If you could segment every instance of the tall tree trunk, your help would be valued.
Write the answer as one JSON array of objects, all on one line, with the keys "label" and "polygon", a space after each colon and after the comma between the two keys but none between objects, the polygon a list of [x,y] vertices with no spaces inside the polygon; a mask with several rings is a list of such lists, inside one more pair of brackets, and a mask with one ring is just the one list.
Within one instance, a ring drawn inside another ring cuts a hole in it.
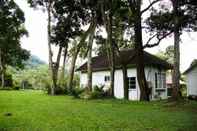
[{"label": "tall tree trunk", "polygon": [[126,65],[122,65],[123,78],[124,90],[124,99],[128,100],[129,98],[128,92],[129,94],[128,87],[128,83],[127,70],[127,66]]},{"label": "tall tree trunk", "polygon": [[55,95],[55,92],[56,84],[54,80],[54,74],[53,61],[52,59],[53,55],[51,47],[51,0],[49,0],[48,5],[46,5],[48,17],[48,28],[47,26],[48,32],[48,44],[49,58],[49,73],[51,77],[52,81],[51,86],[51,95]]},{"label": "tall tree trunk", "polygon": [[173,3],[174,17],[174,58],[173,75],[173,90],[172,97],[174,100],[178,100],[179,99],[181,95],[180,94],[180,44],[179,46],[180,39],[180,35],[179,20],[178,15],[179,17],[178,10],[178,0],[173,0],[172,3]]},{"label": "tall tree trunk", "polygon": [[4,72],[3,60],[2,55],[1,48],[0,51],[0,68],[1,82],[1,86],[3,89],[5,84],[3,83],[5,83]]},{"label": "tall tree trunk", "polygon": [[82,36],[80,41],[75,50],[73,55],[71,56],[73,56],[71,62],[71,66],[69,70],[69,77],[67,87],[69,92],[71,92],[73,87],[73,81],[75,68],[75,64],[79,53],[83,43],[84,43],[88,36],[91,31],[91,30],[94,26],[94,25],[92,22],[88,29]]},{"label": "tall tree trunk", "polygon": [[[108,27],[108,39],[109,43],[108,43],[110,47],[110,57],[111,63],[110,61],[111,65],[111,68],[110,73],[111,77],[109,78],[111,78],[110,85],[111,92],[111,96],[114,97],[114,87],[115,71],[115,58],[114,49],[115,51],[112,35],[112,10],[111,8],[110,10],[109,16],[108,20],[109,18]],[[110,3],[112,9],[112,1],[112,0],[110,0]]]},{"label": "tall tree trunk", "polygon": [[94,26],[90,35],[89,34],[88,48],[88,57],[87,68],[87,72],[88,74],[87,73],[88,80],[87,87],[89,91],[92,91],[92,50],[93,46],[94,36],[95,27]]},{"label": "tall tree trunk", "polygon": [[63,62],[62,67],[62,71],[60,77],[60,81],[63,82],[65,78],[65,68],[66,64],[67,54],[68,50],[67,52],[68,47],[67,45],[64,49]]},{"label": "tall tree trunk", "polygon": [[114,96],[114,87],[115,71],[115,47],[113,42],[112,29],[112,18],[113,16],[112,11],[112,7],[113,5],[112,0],[108,1],[110,2],[110,10],[108,14],[107,15],[105,14],[104,3],[105,5],[104,0],[101,4],[101,10],[102,16],[104,23],[105,29],[106,27],[107,37],[107,43],[106,41],[107,49],[108,58],[110,69],[110,94],[113,98]]},{"label": "tall tree trunk", "polygon": [[69,77],[67,87],[69,92],[71,92],[73,88],[73,80],[74,76],[75,66],[77,58],[78,55],[80,50],[80,46],[77,46],[77,48],[74,52],[72,56],[71,65],[69,71]]},{"label": "tall tree trunk", "polygon": [[3,89],[5,86],[5,70],[3,68],[1,76],[2,81],[1,85]]},{"label": "tall tree trunk", "polygon": [[87,77],[88,82],[87,85],[87,89],[90,91],[92,91],[92,52],[94,37],[94,35],[96,27],[96,17],[94,15],[95,15],[93,12],[93,14],[91,25],[89,37],[88,46],[88,55],[87,70],[87,74],[88,72]]},{"label": "tall tree trunk", "polygon": [[139,84],[140,92],[140,100],[143,101],[149,101],[149,92],[148,85],[146,81],[145,73],[144,68],[144,60],[143,47],[142,34],[141,15],[140,11],[141,9],[141,0],[139,0],[138,2],[137,0],[136,8],[136,12],[135,12],[136,14],[134,26],[135,38],[135,43],[136,57],[137,63],[136,61],[137,71],[137,79]]},{"label": "tall tree trunk", "polygon": [[54,89],[53,94],[54,92],[53,96],[56,92],[55,91],[57,87],[58,76],[59,72],[59,68],[61,57],[62,52],[62,48],[60,45],[57,57],[56,63],[53,63],[53,69],[52,67],[53,73],[52,77],[53,75],[53,82],[54,86],[53,91]]},{"label": "tall tree trunk", "polygon": [[114,96],[114,87],[115,73],[115,66],[114,59],[114,55],[111,56],[112,62],[110,63],[112,63],[110,71],[110,77],[111,78],[110,81],[111,79],[110,84],[111,93],[110,93],[113,98]]}]

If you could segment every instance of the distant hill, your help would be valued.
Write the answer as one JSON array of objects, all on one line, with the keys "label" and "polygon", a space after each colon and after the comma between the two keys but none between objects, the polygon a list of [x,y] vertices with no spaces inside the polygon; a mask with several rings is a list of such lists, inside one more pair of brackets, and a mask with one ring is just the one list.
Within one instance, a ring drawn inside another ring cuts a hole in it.
[{"label": "distant hill", "polygon": [[45,65],[47,63],[45,62],[38,57],[39,56],[31,55],[29,59],[29,61],[28,59],[25,63],[25,67],[28,68],[33,68],[37,67],[41,65]]}]

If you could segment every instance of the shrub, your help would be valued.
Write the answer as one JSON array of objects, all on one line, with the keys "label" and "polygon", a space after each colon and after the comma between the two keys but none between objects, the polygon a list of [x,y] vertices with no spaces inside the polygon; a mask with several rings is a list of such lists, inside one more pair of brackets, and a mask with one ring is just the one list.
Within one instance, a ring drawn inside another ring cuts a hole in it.
[{"label": "shrub", "polygon": [[188,99],[193,100],[197,100],[197,96],[193,95],[189,95],[188,98]]},{"label": "shrub", "polygon": [[72,95],[76,98],[80,98],[81,95],[84,91],[85,93],[85,88],[81,88],[77,87],[78,88],[74,88],[71,92],[71,96]]},{"label": "shrub", "polygon": [[93,87],[94,92],[95,91],[102,92],[104,92],[103,87],[104,89],[104,85],[101,85],[100,87],[96,85]]},{"label": "shrub", "polygon": [[44,91],[48,92],[47,93],[47,94],[51,94],[51,85],[48,83],[44,83]]},{"label": "shrub", "polygon": [[[59,86],[58,85],[55,89],[55,95],[62,95],[67,93],[67,92],[66,88]],[[49,83],[45,83],[44,90],[48,93],[46,94],[51,94],[51,85]]]},{"label": "shrub", "polygon": [[88,91],[88,90],[83,92],[80,96],[80,98],[85,99],[98,99],[105,98],[109,96],[109,90],[106,90],[105,92],[104,87],[102,84],[102,86],[98,87],[100,86],[94,86],[93,91],[92,92]]},{"label": "shrub", "polygon": [[92,91],[94,92],[91,92],[90,97],[92,99],[96,99],[103,98],[105,96],[103,94],[105,93],[97,91]]},{"label": "shrub", "polygon": [[55,88],[55,94],[57,95],[61,95],[66,94],[67,90],[63,87],[59,86]]},{"label": "shrub", "polygon": [[15,90],[19,90],[20,88],[20,86],[13,86],[12,89]]},{"label": "shrub", "polygon": [[80,76],[77,74],[75,74],[73,80],[72,86],[75,87],[79,87],[80,85]]},{"label": "shrub", "polygon": [[20,84],[20,88],[23,89],[35,89],[31,86],[33,85],[27,80],[22,80]]},{"label": "shrub", "polygon": [[[7,73],[6,72],[5,76],[4,80],[5,78],[4,82],[4,86],[7,87],[12,87],[13,86],[13,82],[12,75]],[[0,79],[0,85],[1,83],[1,77]]]}]

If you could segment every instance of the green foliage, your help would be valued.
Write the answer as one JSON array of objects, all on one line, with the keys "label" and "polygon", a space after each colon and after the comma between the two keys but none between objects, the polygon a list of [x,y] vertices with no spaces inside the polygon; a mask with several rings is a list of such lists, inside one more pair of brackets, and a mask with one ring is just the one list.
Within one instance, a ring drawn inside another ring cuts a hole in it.
[{"label": "green foliage", "polygon": [[[79,87],[80,85],[80,76],[77,74],[75,74],[73,80],[73,87]],[[67,78],[68,80],[68,77]]]},{"label": "green foliage", "polygon": [[197,64],[197,59],[194,59],[191,63],[190,67],[191,65],[191,67]]},{"label": "green foliage", "polygon": [[[177,1],[177,11],[174,11],[170,8],[169,3],[167,6],[161,4],[159,10],[154,8],[152,9],[151,16],[147,18],[146,24],[150,26],[150,29],[151,33],[155,32],[159,32],[157,37],[161,36],[159,35],[164,35],[166,32],[171,31],[172,31],[176,24],[178,24],[180,33],[181,33],[184,31],[188,32],[195,31],[196,31],[197,27],[196,25],[197,11],[197,3],[192,0],[170,0],[171,3],[172,1],[171,7],[175,1],[176,3]],[[174,20],[175,22],[177,18],[178,23],[174,23]]]},{"label": "green foliage", "polygon": [[76,98],[80,98],[82,93],[86,91],[85,90],[84,88],[75,87],[77,88],[73,88],[71,94],[72,95]]},{"label": "green foliage", "polygon": [[94,86],[93,91],[90,92],[90,90],[89,92],[86,88],[80,89],[84,91],[81,92],[79,91],[80,94],[76,95],[82,99],[94,99],[109,98],[110,97],[109,92],[109,90],[104,91],[106,90],[104,90],[104,86],[99,86],[101,87],[97,86]]},{"label": "green foliage", "polygon": [[[55,91],[55,95],[63,95],[67,94],[67,89],[65,87],[57,86],[54,91]],[[50,95],[51,93],[51,84],[45,84],[44,89],[47,93],[48,94]]]},{"label": "green foliage", "polygon": [[93,91],[90,95],[90,99],[99,99],[103,98],[103,93],[98,91]]},{"label": "green foliage", "polygon": [[156,55],[162,59],[167,61],[168,62],[172,64],[174,63],[173,60],[174,62],[173,58],[174,60],[174,46],[171,45],[167,47],[165,51],[166,52],[161,51],[156,54]]},{"label": "green foliage", "polygon": [[51,85],[48,81],[48,83],[45,83],[44,87],[43,85],[43,89],[47,94],[51,94]]},{"label": "green foliage", "polygon": [[188,96],[188,99],[191,100],[196,100],[197,102],[197,96],[193,95]]},{"label": "green foliage", "polygon": [[[29,60],[24,62],[25,63],[25,67],[23,70],[19,70],[15,68],[9,66],[7,71],[10,75],[11,73],[13,77],[14,86],[12,87],[20,87],[20,89],[24,89],[22,88],[29,89],[35,89],[44,90],[50,94],[51,86],[51,82],[49,72],[48,65],[47,65],[37,57],[33,56],[31,56]],[[56,90],[57,94],[67,94],[67,82],[68,80],[67,71],[65,71],[65,76],[67,76],[66,78],[60,81],[59,80],[58,86]],[[73,81],[73,86],[75,87],[79,87],[79,75],[75,75]]]},{"label": "green foliage", "polygon": [[0,14],[0,47],[1,63],[4,68],[8,65],[15,66],[20,67],[18,68],[23,68],[23,60],[27,60],[29,56],[29,52],[26,50],[21,48],[20,42],[20,38],[25,35],[27,35],[27,32],[24,26],[25,18],[24,19],[24,14],[23,12],[13,0],[8,0],[1,3]]},{"label": "green foliage", "polygon": [[27,68],[23,70],[17,70],[13,68],[9,67],[10,72],[12,72],[14,81],[16,86],[18,86],[22,88],[21,86],[24,81],[27,81],[28,85],[32,85],[28,87],[26,88],[30,88],[32,86],[32,88],[37,89],[42,89],[47,85],[49,84],[50,80],[48,70],[48,65],[39,65],[38,67],[32,68]]},{"label": "green foliage", "polygon": [[91,99],[98,99],[110,97],[109,93],[110,95],[110,90],[108,89],[109,90],[104,90],[104,85],[100,86],[94,86],[94,87],[93,91],[91,95]]},{"label": "green foliage", "polygon": [[[5,85],[3,86],[8,87],[12,87],[13,85],[13,79],[11,74],[7,73],[5,73],[5,79],[4,77],[5,80],[4,81]],[[1,83],[1,77],[0,79],[0,85]]]},{"label": "green foliage", "polygon": [[14,90],[18,90],[22,88],[19,86],[15,86],[11,88]]}]

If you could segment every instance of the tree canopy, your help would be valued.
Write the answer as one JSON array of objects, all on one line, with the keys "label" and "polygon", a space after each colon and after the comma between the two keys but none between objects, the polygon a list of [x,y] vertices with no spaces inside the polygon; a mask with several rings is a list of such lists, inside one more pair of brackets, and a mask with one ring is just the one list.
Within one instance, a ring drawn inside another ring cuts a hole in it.
[{"label": "tree canopy", "polygon": [[20,38],[23,36],[28,34],[24,26],[25,19],[23,11],[22,11],[16,3],[12,0],[4,0],[6,1],[1,1],[0,10],[0,70],[2,87],[3,85],[3,81],[6,68],[8,65],[17,67],[22,68],[24,67],[23,61],[29,58],[29,52],[26,50],[21,48],[20,42]]}]

